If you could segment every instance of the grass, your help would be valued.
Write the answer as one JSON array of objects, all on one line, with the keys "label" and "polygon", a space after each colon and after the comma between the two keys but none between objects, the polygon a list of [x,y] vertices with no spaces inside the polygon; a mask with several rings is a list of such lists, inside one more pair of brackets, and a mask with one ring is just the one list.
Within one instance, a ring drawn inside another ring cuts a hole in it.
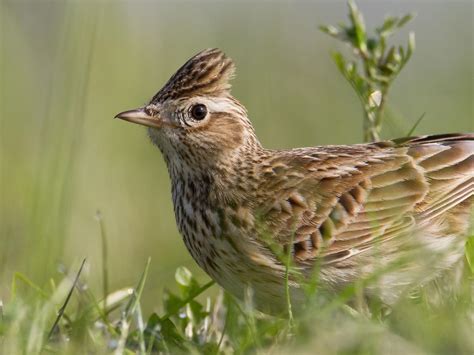
[{"label": "grass", "polygon": [[[245,300],[239,301],[223,291],[210,280],[195,276],[184,266],[176,270],[174,280],[166,282],[162,301],[153,301],[153,311],[144,306],[144,298],[161,298],[146,287],[160,282],[149,278],[153,268],[166,262],[158,257],[154,259],[132,254],[130,244],[116,238],[124,215],[117,215],[106,224],[100,212],[96,216],[100,240],[97,249],[101,263],[87,262],[60,267],[57,274],[44,264],[55,265],[67,231],[68,207],[77,184],[72,183],[74,164],[80,157],[80,148],[93,142],[87,137],[94,134],[97,122],[88,130],[85,118],[95,96],[91,92],[98,77],[112,65],[94,61],[99,47],[110,48],[101,39],[114,22],[100,23],[108,13],[104,5],[91,17],[83,6],[70,3],[65,5],[60,44],[54,52],[54,80],[48,85],[45,112],[37,112],[38,102],[33,101],[34,112],[25,112],[24,92],[19,101],[11,100],[6,89],[2,95],[2,117],[29,117],[35,115],[43,117],[39,128],[28,121],[35,129],[26,137],[37,137],[46,159],[39,164],[39,178],[23,166],[19,157],[13,166],[9,159],[20,154],[23,145],[5,144],[11,154],[2,155],[2,162],[18,170],[18,179],[7,185],[6,193],[28,185],[28,177],[32,176],[31,192],[24,193],[29,217],[21,220],[13,202],[2,209],[6,220],[20,220],[23,231],[10,234],[10,229],[3,228],[1,255],[13,255],[17,268],[8,287],[8,279],[2,279],[0,299],[0,354],[70,353],[151,354],[202,353],[207,354],[248,353],[369,354],[472,354],[474,350],[473,334],[474,237],[469,238],[466,244],[466,263],[458,294],[438,304],[432,304],[433,290],[425,288],[388,309],[374,301],[364,304],[360,290],[373,283],[384,271],[380,271],[370,279],[358,281],[336,294],[328,295],[319,288],[317,274],[308,290],[309,303],[299,312],[293,312],[288,285],[292,271],[289,255],[283,255],[287,296],[286,316],[280,318],[264,315],[254,309],[251,289],[247,290]],[[358,74],[339,53],[335,57],[340,70],[358,92],[364,115],[364,138],[371,140],[380,136],[384,105],[372,104],[373,92],[381,91],[385,97],[389,88],[376,86],[386,82],[366,75],[382,69],[375,60]],[[366,34],[357,10],[352,4],[350,21],[355,30],[346,32],[353,36],[343,38],[363,54]],[[26,42],[23,29],[14,22],[16,13],[5,6],[1,20],[14,28],[11,48]],[[116,196],[102,194],[114,187],[108,170],[106,184],[86,187],[93,192],[95,206]],[[107,127],[99,131],[106,144],[95,146],[94,155],[99,155],[100,164],[94,167],[86,166],[87,173],[111,169],[99,152],[114,141],[106,138]],[[114,97],[110,110],[117,110],[118,91],[113,91],[114,81],[100,91],[100,107],[107,107],[107,96]],[[379,44],[384,46],[388,31],[406,23],[407,16],[386,21],[380,32]],[[127,167],[145,153],[136,149],[122,175],[131,171],[129,182],[136,183],[138,172],[149,165]],[[9,82],[30,84],[32,74],[22,70],[30,65],[19,65]],[[153,217],[146,212],[157,207],[156,199],[148,205],[139,197],[140,224]],[[142,229],[144,236],[141,244],[136,234],[124,232],[126,238],[148,253],[144,240],[154,226]],[[136,265],[143,268],[142,275],[137,274],[135,287],[128,285],[123,274]],[[397,56],[387,57],[389,50],[381,57],[395,60],[389,83],[393,81],[410,56],[397,64]],[[82,255],[81,245],[91,232],[85,228],[80,231],[74,255]],[[166,55],[150,47],[152,55],[140,58],[138,66],[152,67],[149,57]],[[22,121],[2,120],[2,128],[16,128]],[[76,86],[61,81],[63,69]],[[133,222],[134,207],[126,209],[126,219]],[[31,249],[30,253],[17,253],[23,257],[17,261],[15,250]],[[12,61],[21,63],[29,55],[17,55]],[[134,50],[124,51],[120,42],[121,59]],[[175,224],[170,216],[158,224]],[[11,201],[22,201],[23,195],[16,193]],[[104,110],[92,116],[112,116]],[[6,60],[1,63],[4,73],[7,65],[14,66]],[[35,236],[38,240],[22,239],[22,235]],[[294,110],[286,101],[282,110]],[[119,165],[125,157],[121,155],[113,164]],[[117,257],[122,268],[112,267]],[[147,186],[143,193],[150,195],[148,184],[140,184]],[[173,42],[180,35],[172,31]],[[410,135],[421,120],[421,116],[411,130]],[[119,210],[127,204],[119,200]],[[129,61],[122,59],[120,69]],[[125,144],[119,140],[114,149]],[[36,91],[29,99],[38,99]],[[123,185],[118,185],[117,192],[123,191]],[[81,212],[76,210],[74,217],[79,218]],[[38,272],[38,265],[47,272]],[[125,200],[136,207],[137,202]],[[153,246],[156,256],[159,248]],[[120,254],[117,249],[127,250]]]},{"label": "grass", "polygon": [[[357,311],[347,305],[347,301],[355,298],[359,286],[354,284],[327,300],[320,302],[317,292],[304,310],[293,315],[291,320],[261,314],[253,308],[251,289],[242,303],[221,290],[217,297],[206,296],[208,289],[215,286],[211,280],[202,286],[185,267],[177,269],[175,276],[178,293],[166,292],[161,314],[153,313],[144,318],[140,303],[150,264],[148,259],[142,274],[132,292],[128,289],[114,291],[107,296],[107,302],[103,299],[96,299],[80,272],[84,262],[77,273],[69,273],[61,280],[51,280],[50,289],[42,289],[23,276],[17,276],[14,282],[26,282],[30,291],[13,298],[1,308],[0,337],[2,353],[14,354],[29,353],[86,353],[142,354],[163,353],[167,354],[186,353],[220,354],[233,353],[286,353],[285,349],[302,353],[331,354],[335,353],[348,354],[408,353],[469,354],[474,349],[471,335],[473,311],[472,298],[473,273],[466,268],[457,297],[433,305],[433,289],[421,289],[416,296],[406,298],[388,311],[375,302],[368,304],[368,311]],[[471,238],[468,244],[471,261],[473,253]],[[374,279],[362,281],[370,284]]]}]

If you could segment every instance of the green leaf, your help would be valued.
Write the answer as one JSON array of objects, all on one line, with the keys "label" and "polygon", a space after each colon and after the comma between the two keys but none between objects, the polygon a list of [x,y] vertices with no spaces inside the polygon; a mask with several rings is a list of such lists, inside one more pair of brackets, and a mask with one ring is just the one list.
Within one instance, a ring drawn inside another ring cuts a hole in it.
[{"label": "green leaf", "polygon": [[366,42],[366,33],[364,20],[362,14],[359,10],[354,2],[350,0],[348,4],[349,5],[350,17],[351,22],[352,22],[355,34],[355,43],[357,48],[365,55],[367,51]]},{"label": "green leaf", "polygon": [[186,268],[182,266],[176,270],[175,277],[177,283],[183,286],[188,286],[191,284],[193,277],[192,278],[192,273]]},{"label": "green leaf", "polygon": [[178,312],[181,307],[183,307],[183,300],[179,297],[173,293],[167,290],[166,289],[164,296],[163,304],[164,306],[164,311],[169,314],[174,314]]},{"label": "green leaf", "polygon": [[401,56],[398,48],[396,48],[393,53],[393,60],[394,64],[400,64],[402,60],[402,56]]},{"label": "green leaf", "polygon": [[393,62],[394,60],[396,48],[392,46],[386,55],[384,62],[385,62],[385,65],[387,65]]},{"label": "green leaf", "polygon": [[376,32],[380,34],[381,36],[385,36],[389,34],[388,33],[392,32],[396,22],[399,19],[392,17],[388,16],[384,21],[383,25],[380,27],[376,29]]},{"label": "green leaf", "polygon": [[354,79],[357,75],[357,67],[356,63],[352,62],[348,62],[345,69],[347,75],[350,79]]},{"label": "green leaf", "polygon": [[327,26],[321,25],[323,26],[319,26],[319,29],[323,32],[327,34],[335,37],[339,36],[341,32],[340,31],[337,27],[329,25]]},{"label": "green leaf", "polygon": [[163,340],[168,346],[182,350],[184,350],[187,348],[183,345],[187,342],[185,338],[181,335],[176,327],[172,321],[168,319],[160,321],[160,333],[162,336]]},{"label": "green leaf", "polygon": [[192,274],[187,268],[183,267],[179,267],[175,274],[175,278],[179,286],[181,293],[182,298],[187,298],[191,295],[195,293],[200,287],[198,281],[194,278]]},{"label": "green leaf", "polygon": [[194,300],[188,303],[187,312],[188,317],[192,320],[193,324],[197,325],[198,324],[202,321],[203,321],[206,316],[208,316],[208,312],[206,312],[204,306],[200,303]]},{"label": "green leaf", "polygon": [[357,93],[360,97],[364,97],[367,95],[368,89],[368,85],[366,81],[361,77],[359,75],[355,75],[353,80]]},{"label": "green leaf", "polygon": [[369,38],[367,41],[367,47],[369,51],[374,52],[375,52],[376,49],[378,49],[380,43],[378,39],[374,38]]},{"label": "green leaf", "polygon": [[399,52],[403,62],[406,62],[406,56],[405,49],[401,46],[399,46],[398,49]]},{"label": "green leaf", "polygon": [[165,295],[165,310],[166,314],[161,319],[167,319],[174,315],[183,307],[187,304],[192,301],[198,296],[214,284],[214,281],[210,281],[202,286],[194,286],[194,282],[192,283],[193,287],[189,289],[190,291],[189,295],[188,295],[182,299],[168,291]]},{"label": "green leaf", "polygon": [[340,52],[336,52],[332,54],[332,57],[334,61],[340,72],[345,76],[346,70],[345,60],[343,56]]},{"label": "green leaf", "polygon": [[407,58],[409,58],[411,56],[415,49],[416,45],[415,38],[415,34],[414,32],[410,32],[409,34],[408,49],[407,54]]},{"label": "green leaf", "polygon": [[155,313],[152,313],[148,319],[146,328],[153,329],[159,324],[161,320],[159,316]]},{"label": "green leaf", "polygon": [[397,26],[399,28],[403,27],[404,25],[413,19],[416,15],[417,14],[411,13],[404,16],[398,21]]}]

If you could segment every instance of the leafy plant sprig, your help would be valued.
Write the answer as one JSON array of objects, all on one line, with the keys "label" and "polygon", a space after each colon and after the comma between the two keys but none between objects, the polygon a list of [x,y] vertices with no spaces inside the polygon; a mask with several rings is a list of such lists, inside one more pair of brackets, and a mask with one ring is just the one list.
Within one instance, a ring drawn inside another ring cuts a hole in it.
[{"label": "leafy plant sprig", "polygon": [[353,1],[348,1],[350,25],[342,24],[337,27],[332,25],[319,27],[323,32],[348,44],[353,50],[355,59],[347,59],[339,52],[333,53],[333,58],[340,71],[353,88],[361,101],[364,113],[364,141],[379,141],[387,94],[392,83],[404,67],[411,57],[415,48],[415,33],[410,32],[407,46],[388,46],[387,39],[411,20],[415,16],[411,13],[401,17],[387,17],[381,26],[376,28],[374,36],[368,37],[365,24],[362,14]]}]

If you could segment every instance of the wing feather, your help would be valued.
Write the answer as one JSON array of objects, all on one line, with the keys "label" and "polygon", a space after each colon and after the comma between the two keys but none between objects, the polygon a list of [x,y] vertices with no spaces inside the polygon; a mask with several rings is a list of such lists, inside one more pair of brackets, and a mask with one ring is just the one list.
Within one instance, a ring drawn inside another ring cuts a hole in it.
[{"label": "wing feather", "polygon": [[295,260],[302,265],[311,265],[318,256],[323,262],[345,267],[353,257],[392,239],[391,250],[397,245],[397,237],[402,242],[419,224],[430,223],[472,196],[474,192],[474,135],[442,135],[419,137],[357,146],[333,146],[293,150],[268,159],[262,172],[263,182],[267,187],[258,190],[275,192],[270,196],[265,196],[263,206],[273,206],[269,208],[260,208],[259,213],[266,228],[276,242],[293,251]]}]

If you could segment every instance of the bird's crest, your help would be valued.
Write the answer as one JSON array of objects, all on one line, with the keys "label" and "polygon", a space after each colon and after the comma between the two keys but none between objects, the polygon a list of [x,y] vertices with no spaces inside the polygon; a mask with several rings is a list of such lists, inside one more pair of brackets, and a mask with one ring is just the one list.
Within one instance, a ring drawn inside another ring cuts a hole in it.
[{"label": "bird's crest", "polygon": [[217,48],[213,49],[207,49],[198,53],[190,59],[170,78],[166,84],[153,98],[150,102],[155,103],[163,102],[168,99],[173,99],[185,96],[200,95],[204,95],[217,96],[227,92],[230,88],[230,79],[234,76],[235,68],[233,61]]}]

